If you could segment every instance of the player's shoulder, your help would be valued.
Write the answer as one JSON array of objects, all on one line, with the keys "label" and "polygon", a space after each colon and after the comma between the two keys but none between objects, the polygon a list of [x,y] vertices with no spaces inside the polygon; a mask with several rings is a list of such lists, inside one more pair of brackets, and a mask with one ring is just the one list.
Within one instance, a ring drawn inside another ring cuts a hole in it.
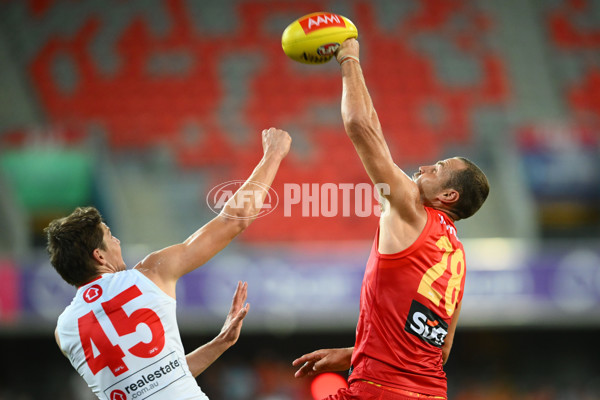
[{"label": "player's shoulder", "polygon": [[62,312],[59,315],[57,319],[57,326],[62,324],[60,323],[67,319],[68,319],[69,315],[74,312],[73,311],[76,306],[75,304],[77,299],[77,294],[72,300],[70,304],[66,306]]},{"label": "player's shoulder", "polygon": [[118,294],[126,290],[130,290],[131,286],[136,286],[140,293],[144,293],[146,297],[153,296],[156,298],[162,298],[166,296],[170,301],[171,299],[156,283],[141,270],[137,268],[130,269],[114,273],[111,273],[106,285],[107,289],[107,295],[110,297]]},{"label": "player's shoulder", "polygon": [[134,269],[127,269],[122,271],[107,273],[102,275],[102,278],[97,281],[101,286],[108,286],[116,283],[117,282],[121,283],[122,282],[126,284],[130,282],[135,282],[140,280],[142,274],[138,271]]},{"label": "player's shoulder", "polygon": [[104,274],[97,278],[77,288],[77,290],[70,304],[65,309],[62,313],[68,313],[82,306],[95,304],[97,300],[105,299],[122,290],[122,288],[136,284],[140,281],[140,273],[132,270],[125,270],[117,272]]}]

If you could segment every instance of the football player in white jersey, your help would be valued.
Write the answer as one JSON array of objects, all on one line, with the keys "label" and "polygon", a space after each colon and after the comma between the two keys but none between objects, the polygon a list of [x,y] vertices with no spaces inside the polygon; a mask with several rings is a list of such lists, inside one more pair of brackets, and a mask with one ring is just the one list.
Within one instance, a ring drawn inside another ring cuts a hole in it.
[{"label": "football player in white jersey", "polygon": [[220,214],[182,242],[151,253],[131,269],[127,269],[121,254],[120,240],[114,237],[97,210],[92,207],[78,208],[69,216],[52,221],[46,229],[51,263],[64,280],[79,288],[72,302],[59,317],[55,334],[58,345],[98,398],[112,400],[142,400],[147,398],[181,400],[206,398],[194,379],[237,340],[250,304],[244,304],[247,296],[247,283],[238,283],[230,310],[220,334],[211,341],[186,355],[182,345],[175,314],[176,283],[180,277],[204,264],[226,246],[257,217],[281,162],[290,149],[291,139],[287,132],[274,128],[262,131],[263,156],[249,178],[226,203]]}]

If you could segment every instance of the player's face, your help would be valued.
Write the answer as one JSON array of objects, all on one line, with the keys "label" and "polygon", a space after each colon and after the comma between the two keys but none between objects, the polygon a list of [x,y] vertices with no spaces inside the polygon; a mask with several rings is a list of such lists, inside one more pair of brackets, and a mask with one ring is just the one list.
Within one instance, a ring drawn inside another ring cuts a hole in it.
[{"label": "player's face", "polygon": [[119,239],[112,235],[110,228],[104,223],[102,223],[102,228],[104,233],[103,242],[105,249],[103,250],[104,256],[108,263],[113,266],[118,270],[125,270],[126,268],[125,264],[123,260],[121,252],[121,248]]},{"label": "player's face", "polygon": [[413,175],[413,179],[419,188],[422,200],[425,205],[430,205],[433,200],[438,196],[443,189],[446,183],[455,171],[464,168],[464,162],[457,158],[452,158],[440,161],[433,165],[423,166],[419,167],[419,171]]}]

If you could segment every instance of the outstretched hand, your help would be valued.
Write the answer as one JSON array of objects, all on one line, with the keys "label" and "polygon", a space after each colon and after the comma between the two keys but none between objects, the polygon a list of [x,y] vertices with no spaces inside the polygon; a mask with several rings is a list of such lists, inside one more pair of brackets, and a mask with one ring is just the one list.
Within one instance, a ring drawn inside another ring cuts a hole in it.
[{"label": "outstretched hand", "polygon": [[300,367],[296,372],[294,377],[299,378],[306,376],[313,376],[319,373],[326,372],[341,371],[348,370],[351,365],[351,359],[353,348],[335,348],[333,349],[322,349],[304,355],[293,361],[292,366]]},{"label": "outstretched hand", "polygon": [[237,341],[240,335],[243,321],[249,310],[250,306],[248,303],[244,304],[247,298],[247,282],[243,282],[239,281],[232,302],[231,307],[221,330],[219,336],[229,347],[233,346]]},{"label": "outstretched hand", "polygon": [[186,355],[186,361],[193,376],[196,377],[200,374],[228,349],[236,343],[240,335],[243,321],[249,309],[249,304],[244,304],[247,298],[247,283],[238,282],[238,284],[233,298],[231,307],[219,335],[214,339]]}]

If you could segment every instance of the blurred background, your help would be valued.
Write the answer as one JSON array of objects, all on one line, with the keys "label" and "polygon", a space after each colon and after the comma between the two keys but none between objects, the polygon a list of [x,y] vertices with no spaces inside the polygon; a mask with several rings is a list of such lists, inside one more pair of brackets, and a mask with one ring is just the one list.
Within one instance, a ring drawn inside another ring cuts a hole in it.
[{"label": "blurred background", "polygon": [[447,371],[450,399],[600,400],[600,1],[596,0],[392,0],[370,1],[168,0],[106,1],[0,0],[0,360],[0,400],[92,399],[91,393],[57,348],[52,337],[56,319],[76,290],[63,282],[48,263],[42,229],[53,219],[68,214],[78,205],[96,205],[122,243],[125,261],[131,267],[150,252],[181,241],[214,216],[206,201],[209,190],[226,181],[246,179],[262,155],[260,131],[273,125],[291,132],[294,146],[273,184],[280,205],[253,225],[207,265],[183,278],[178,289],[178,316],[186,351],[212,339],[220,330],[238,279],[248,281],[251,307],[240,341],[197,380],[211,399],[310,400],[311,379],[294,380],[291,361],[306,352],[325,347],[345,347],[353,345],[362,275],[378,220],[372,213],[330,214],[282,204],[290,185],[369,182],[343,129],[340,113],[341,81],[337,62],[315,66],[295,63],[281,52],[281,33],[291,21],[313,11],[332,11],[348,17],[358,26],[363,70],[394,159],[407,173],[455,154],[470,158],[485,170],[493,187],[487,203],[474,218],[456,224],[466,249],[468,272],[461,318]]}]

